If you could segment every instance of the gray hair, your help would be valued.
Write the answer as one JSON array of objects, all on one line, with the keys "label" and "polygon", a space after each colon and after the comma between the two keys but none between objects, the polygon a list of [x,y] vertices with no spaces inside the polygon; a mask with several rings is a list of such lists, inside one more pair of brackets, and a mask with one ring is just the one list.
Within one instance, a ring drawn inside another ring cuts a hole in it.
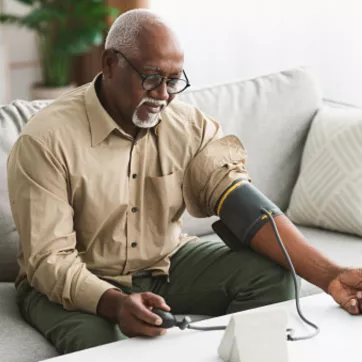
[{"label": "gray hair", "polygon": [[[115,20],[110,29],[106,38],[105,45],[105,49],[112,49],[124,51],[128,54],[134,55],[139,52],[137,45],[137,38],[139,33],[145,24],[162,24],[167,26],[166,22],[159,16],[153,12],[147,9],[136,9],[125,12]],[[124,65],[124,59],[120,57],[120,65]]]}]

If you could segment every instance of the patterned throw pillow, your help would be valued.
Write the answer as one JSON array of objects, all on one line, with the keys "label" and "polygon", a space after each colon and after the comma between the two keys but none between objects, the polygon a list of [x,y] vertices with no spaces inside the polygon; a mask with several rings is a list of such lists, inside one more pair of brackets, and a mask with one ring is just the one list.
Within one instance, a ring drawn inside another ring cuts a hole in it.
[{"label": "patterned throw pillow", "polygon": [[362,110],[357,109],[324,107],[316,115],[306,141],[299,177],[293,191],[287,214],[290,219],[297,224],[309,226],[314,226],[330,230],[354,234],[362,236]]}]

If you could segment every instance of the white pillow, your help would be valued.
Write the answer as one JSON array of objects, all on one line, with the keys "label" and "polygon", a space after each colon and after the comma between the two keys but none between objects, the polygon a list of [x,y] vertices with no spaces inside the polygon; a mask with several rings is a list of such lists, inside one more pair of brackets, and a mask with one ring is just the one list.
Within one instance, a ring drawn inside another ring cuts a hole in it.
[{"label": "white pillow", "polygon": [[349,108],[338,108],[324,107],[317,114],[312,124],[303,153],[300,173],[293,191],[287,215],[291,220],[297,224],[309,226],[314,226],[330,230],[354,234],[362,236],[362,110]]}]

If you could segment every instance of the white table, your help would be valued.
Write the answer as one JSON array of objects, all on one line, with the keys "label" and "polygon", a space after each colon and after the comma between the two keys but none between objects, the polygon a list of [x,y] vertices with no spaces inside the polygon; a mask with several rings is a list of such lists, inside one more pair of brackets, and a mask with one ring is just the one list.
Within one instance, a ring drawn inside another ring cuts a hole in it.
[{"label": "white table", "polygon": [[[134,338],[46,360],[53,362],[78,362],[82,361],[91,362],[101,361],[112,362],[146,361],[151,362],[222,362],[221,358],[218,357],[217,350],[224,332],[220,331],[212,331],[208,332],[187,330],[183,331],[173,327],[165,336],[153,339],[141,338]],[[288,342],[289,362],[305,362],[309,361],[328,362],[359,361],[362,354],[362,316],[351,316],[343,310],[326,294],[319,294],[301,299],[301,308],[306,318],[317,324],[321,330],[319,335],[310,340],[294,342]],[[297,315],[294,300],[261,308],[263,310],[283,307],[288,311],[289,319],[288,327],[294,328],[297,336],[308,331]],[[206,326],[227,324],[230,316],[223,316],[202,321],[197,324]]]}]

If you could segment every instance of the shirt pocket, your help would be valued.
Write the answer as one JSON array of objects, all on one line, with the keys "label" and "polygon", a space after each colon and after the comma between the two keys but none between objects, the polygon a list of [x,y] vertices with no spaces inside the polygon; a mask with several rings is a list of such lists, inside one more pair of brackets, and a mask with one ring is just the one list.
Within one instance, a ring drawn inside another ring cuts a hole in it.
[{"label": "shirt pocket", "polygon": [[148,212],[145,216],[145,227],[147,228],[153,233],[160,236],[167,236],[173,223],[179,222],[185,208],[183,199],[182,188],[182,173],[178,171],[174,171],[167,175],[158,177],[146,177],[145,182],[145,208]]}]

